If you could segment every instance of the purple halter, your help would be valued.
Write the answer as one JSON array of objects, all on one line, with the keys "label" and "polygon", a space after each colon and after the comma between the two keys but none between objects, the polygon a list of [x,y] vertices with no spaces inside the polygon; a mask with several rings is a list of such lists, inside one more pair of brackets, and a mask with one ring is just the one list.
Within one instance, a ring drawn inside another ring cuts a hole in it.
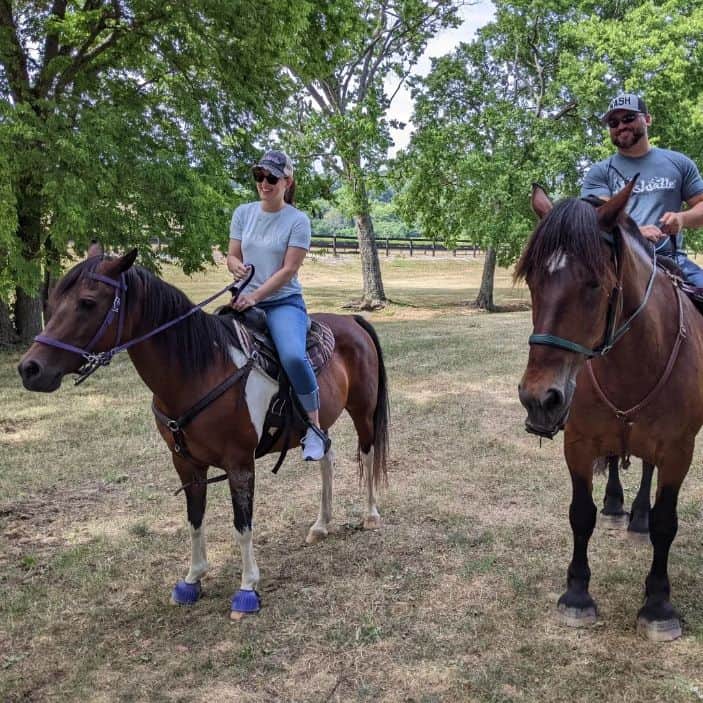
[{"label": "purple halter", "polygon": [[[127,288],[124,272],[118,281],[96,273],[91,272],[87,274],[89,278],[102,282],[115,288],[115,294],[112,305],[108,311],[99,329],[84,349],[77,347],[41,334],[35,337],[34,341],[78,354],[87,361],[78,370],[79,377],[76,381],[76,386],[101,366],[107,366],[111,361],[113,356],[118,352],[124,326],[124,306],[120,293],[126,294]],[[118,315],[118,326],[115,347],[107,352],[92,353],[93,349]]]},{"label": "purple halter", "polygon": [[[252,280],[254,273],[254,268],[251,264],[249,273],[240,285],[230,284],[175,319],[165,323],[145,334],[120,345],[124,324],[124,308],[123,299],[126,295],[127,287],[124,273],[120,274],[119,281],[107,277],[93,272],[86,274],[90,278],[102,282],[115,288],[115,295],[111,308],[107,313],[100,327],[87,346],[83,349],[44,335],[36,335],[34,341],[80,355],[85,359],[85,363],[78,369],[75,385],[79,385],[100,367],[109,365],[115,355],[143,341],[180,322],[202,308],[227,291],[232,291],[234,301],[241,291]],[[112,323],[116,315],[118,315],[118,326],[115,346],[106,351],[93,353],[92,350]],[[125,294],[122,299],[120,295],[121,291]]]}]

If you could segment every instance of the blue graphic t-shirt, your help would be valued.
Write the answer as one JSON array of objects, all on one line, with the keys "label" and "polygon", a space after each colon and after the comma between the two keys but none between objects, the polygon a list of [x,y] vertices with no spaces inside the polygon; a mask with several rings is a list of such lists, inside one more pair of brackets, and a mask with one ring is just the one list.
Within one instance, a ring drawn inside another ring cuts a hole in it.
[{"label": "blue graphic t-shirt", "polygon": [[[309,250],[311,242],[311,222],[305,213],[288,204],[278,211],[273,213],[262,210],[260,203],[257,201],[237,207],[233,214],[230,227],[230,238],[241,241],[243,260],[244,264],[253,264],[255,268],[254,277],[247,288],[247,292],[253,292],[282,267],[288,246]],[[265,300],[269,301],[277,300],[303,291],[298,279],[295,275],[291,280]]]},{"label": "blue graphic t-shirt", "polygon": [[[581,191],[582,198],[590,195],[611,197],[625,186],[627,182],[639,173],[639,177],[627,207],[628,213],[639,226],[650,225],[661,226],[659,221],[664,212],[679,212],[684,202],[703,192],[703,180],[694,162],[679,152],[654,147],[642,157],[627,157],[618,153],[593,165],[585,177]],[[669,237],[656,244],[659,251],[670,249]],[[677,235],[677,249],[683,249],[683,234]]]}]

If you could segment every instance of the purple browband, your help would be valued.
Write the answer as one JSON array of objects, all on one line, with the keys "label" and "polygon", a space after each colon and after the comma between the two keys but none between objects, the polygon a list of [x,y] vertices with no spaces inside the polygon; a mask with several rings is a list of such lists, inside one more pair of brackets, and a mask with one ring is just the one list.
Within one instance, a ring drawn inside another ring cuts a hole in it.
[{"label": "purple browband", "polygon": [[[250,271],[243,283],[238,286],[230,284],[175,319],[165,323],[145,334],[120,345],[124,325],[124,305],[120,295],[121,290],[126,294],[127,288],[124,273],[120,274],[120,281],[92,272],[88,273],[88,277],[102,282],[115,288],[115,296],[111,307],[98,330],[85,349],[77,347],[44,335],[37,335],[33,341],[81,355],[86,360],[85,364],[78,369],[78,378],[74,384],[79,384],[101,366],[108,366],[115,355],[141,342],[182,321],[214,300],[228,290],[233,293],[233,301],[251,280],[254,274],[254,267],[250,265]],[[92,350],[114,320],[118,314],[118,328],[115,346],[108,351],[93,353]]]}]

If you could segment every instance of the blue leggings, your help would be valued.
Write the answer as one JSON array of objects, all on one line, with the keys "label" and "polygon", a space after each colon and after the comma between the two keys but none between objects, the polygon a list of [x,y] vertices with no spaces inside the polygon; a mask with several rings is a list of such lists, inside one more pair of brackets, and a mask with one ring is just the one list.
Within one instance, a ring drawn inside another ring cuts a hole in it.
[{"label": "blue leggings", "polygon": [[297,293],[284,298],[268,302],[264,301],[258,305],[266,312],[268,326],[282,364],[303,407],[307,412],[318,410],[320,406],[317,380],[306,352],[306,340],[309,320],[302,296]]}]

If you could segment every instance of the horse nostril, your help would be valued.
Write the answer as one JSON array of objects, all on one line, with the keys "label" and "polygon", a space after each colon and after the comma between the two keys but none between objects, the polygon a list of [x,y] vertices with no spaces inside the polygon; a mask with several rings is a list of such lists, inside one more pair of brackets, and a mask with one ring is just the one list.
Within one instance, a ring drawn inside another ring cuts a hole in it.
[{"label": "horse nostril", "polygon": [[542,402],[542,406],[545,411],[549,412],[562,406],[564,402],[564,395],[562,391],[556,388],[550,388],[547,392]]},{"label": "horse nostril", "polygon": [[22,378],[26,380],[30,380],[40,375],[41,373],[41,366],[37,362],[33,361],[28,361],[19,365],[19,372]]}]

